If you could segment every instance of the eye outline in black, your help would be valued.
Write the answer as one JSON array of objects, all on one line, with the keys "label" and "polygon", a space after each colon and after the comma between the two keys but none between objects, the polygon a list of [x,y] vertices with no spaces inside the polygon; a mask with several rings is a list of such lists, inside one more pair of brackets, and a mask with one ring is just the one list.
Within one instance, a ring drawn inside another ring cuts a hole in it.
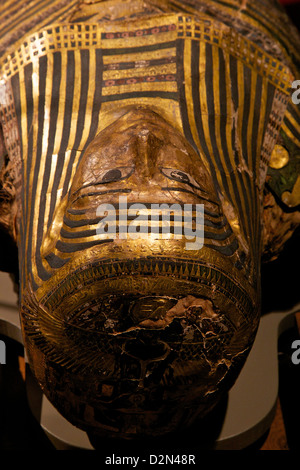
[{"label": "eye outline in black", "polygon": [[[160,167],[160,170],[162,174],[172,181],[176,181],[183,184],[186,184],[192,187],[205,193],[207,193],[208,192],[204,190],[189,174],[181,170],[176,169],[172,168],[166,168]],[[188,177],[188,181],[184,181],[179,178],[175,178],[166,173],[164,170],[169,170],[170,172],[174,172],[174,171],[183,173],[184,175]],[[193,182],[190,181],[192,180]]]},{"label": "eye outline in black", "polygon": [[[120,167],[116,167],[118,168],[104,170],[100,173],[99,178],[103,178],[100,182],[97,177],[97,182],[88,183],[81,188],[81,189],[85,189],[87,187],[99,185],[108,184],[115,182],[118,182],[125,179],[129,178],[133,173],[135,169],[135,166],[124,166]],[[104,176],[108,173],[115,170],[119,170],[122,169],[129,169],[130,171],[120,178],[109,180],[111,181],[103,181]]]},{"label": "eye outline in black", "polygon": [[[112,169],[108,170],[104,170],[102,173],[102,180],[97,182],[96,184],[107,184],[120,181],[128,178],[132,175],[135,169],[135,166],[121,166],[123,167],[119,167]],[[115,171],[118,170],[129,170],[125,175],[120,177],[121,178],[110,179],[112,180],[104,181],[105,174],[106,175],[111,172]]]}]

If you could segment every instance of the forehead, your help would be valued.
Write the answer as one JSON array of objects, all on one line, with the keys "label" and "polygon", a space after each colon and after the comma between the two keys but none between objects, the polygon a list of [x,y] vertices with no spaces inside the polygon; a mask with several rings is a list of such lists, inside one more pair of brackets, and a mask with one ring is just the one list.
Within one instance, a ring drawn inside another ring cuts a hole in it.
[{"label": "forehead", "polygon": [[183,136],[159,115],[146,108],[134,108],[98,134],[88,147],[82,159],[77,172],[82,173],[87,177],[90,173],[94,175],[100,171],[129,165],[138,168],[142,169],[146,162],[152,166],[179,169],[196,174],[204,172],[200,170],[201,160],[198,155]]},{"label": "forehead", "polygon": [[116,154],[121,156],[139,142],[152,144],[154,150],[160,148],[172,147],[173,149],[180,150],[186,153],[192,153],[192,148],[183,135],[179,132],[156,113],[139,112],[133,117],[127,114],[99,133],[89,145],[86,151],[87,155],[96,152],[101,155],[101,148],[104,153],[109,152],[111,153],[116,152]]}]

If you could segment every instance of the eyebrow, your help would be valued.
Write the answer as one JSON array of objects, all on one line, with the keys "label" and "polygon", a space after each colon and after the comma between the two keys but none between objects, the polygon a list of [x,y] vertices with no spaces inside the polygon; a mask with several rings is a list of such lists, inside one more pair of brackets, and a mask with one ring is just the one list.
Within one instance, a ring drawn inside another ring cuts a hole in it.
[{"label": "eyebrow", "polygon": [[202,196],[200,196],[192,191],[189,190],[185,188],[171,187],[167,186],[169,187],[162,187],[161,189],[164,191],[176,191],[183,192],[191,194],[201,200],[205,200],[217,206],[219,206],[219,204],[206,197]]},{"label": "eyebrow", "polygon": [[[82,198],[97,195],[109,194],[114,193],[129,193],[133,190],[129,189],[111,189],[113,190],[100,191],[96,192],[92,192],[81,195],[72,200],[72,204],[76,202],[78,200]],[[82,189],[81,187],[80,189]]]}]

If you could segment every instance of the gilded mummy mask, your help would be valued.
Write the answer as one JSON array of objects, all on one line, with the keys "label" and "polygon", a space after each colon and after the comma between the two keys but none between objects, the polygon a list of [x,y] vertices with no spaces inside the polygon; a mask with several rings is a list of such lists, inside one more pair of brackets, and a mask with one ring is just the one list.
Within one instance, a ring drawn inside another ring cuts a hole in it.
[{"label": "gilded mummy mask", "polygon": [[[299,147],[299,111],[291,99],[291,87],[297,69],[293,38],[276,41],[266,30],[267,22],[281,30],[276,7],[271,17],[262,19],[257,2],[247,2],[250,6],[240,10],[239,21],[232,22],[236,1],[227,10],[215,2],[150,2],[142,11],[140,2],[130,3],[133,13],[129,14],[127,2],[53,2],[52,6],[42,5],[37,19],[35,7],[24,6],[25,23],[20,26],[21,16],[7,3],[8,18],[2,38],[1,79],[1,121],[8,157],[2,173],[4,190],[14,189],[14,198],[2,204],[6,230],[17,243],[18,250],[21,323],[27,355],[34,374],[47,397],[70,422],[93,434],[129,438],[161,435],[173,431],[208,413],[235,381],[252,346],[259,320],[261,255],[264,247],[273,254],[276,235],[281,246],[299,220],[299,182],[297,170],[289,187],[280,185],[281,169],[294,163]],[[164,224],[161,212],[151,220],[151,209],[164,204],[182,211],[189,206],[192,234],[197,224],[197,206],[203,207],[203,245],[186,249],[184,220],[171,211],[168,223]],[[270,230],[269,212],[263,209],[266,198],[272,198],[274,213],[284,221],[275,236]],[[98,231],[108,214],[98,208],[108,204],[114,214],[114,236]],[[273,194],[290,208],[285,212],[276,202]],[[129,227],[135,227],[135,237],[128,236]],[[266,180],[274,193],[265,193]],[[255,11],[255,21],[250,18],[250,7]],[[19,26],[10,27],[9,17]]]}]

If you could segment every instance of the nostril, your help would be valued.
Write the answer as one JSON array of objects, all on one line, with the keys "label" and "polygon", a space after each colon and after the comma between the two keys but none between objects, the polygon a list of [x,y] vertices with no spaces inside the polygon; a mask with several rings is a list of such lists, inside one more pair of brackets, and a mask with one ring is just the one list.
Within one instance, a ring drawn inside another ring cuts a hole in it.
[{"label": "nostril", "polygon": [[134,340],[129,340],[125,343],[124,348],[124,352],[128,355],[136,359],[141,360],[145,362],[151,361],[160,360],[164,359],[168,354],[170,349],[168,345],[162,341],[158,341],[150,343],[140,339],[132,339]]}]

